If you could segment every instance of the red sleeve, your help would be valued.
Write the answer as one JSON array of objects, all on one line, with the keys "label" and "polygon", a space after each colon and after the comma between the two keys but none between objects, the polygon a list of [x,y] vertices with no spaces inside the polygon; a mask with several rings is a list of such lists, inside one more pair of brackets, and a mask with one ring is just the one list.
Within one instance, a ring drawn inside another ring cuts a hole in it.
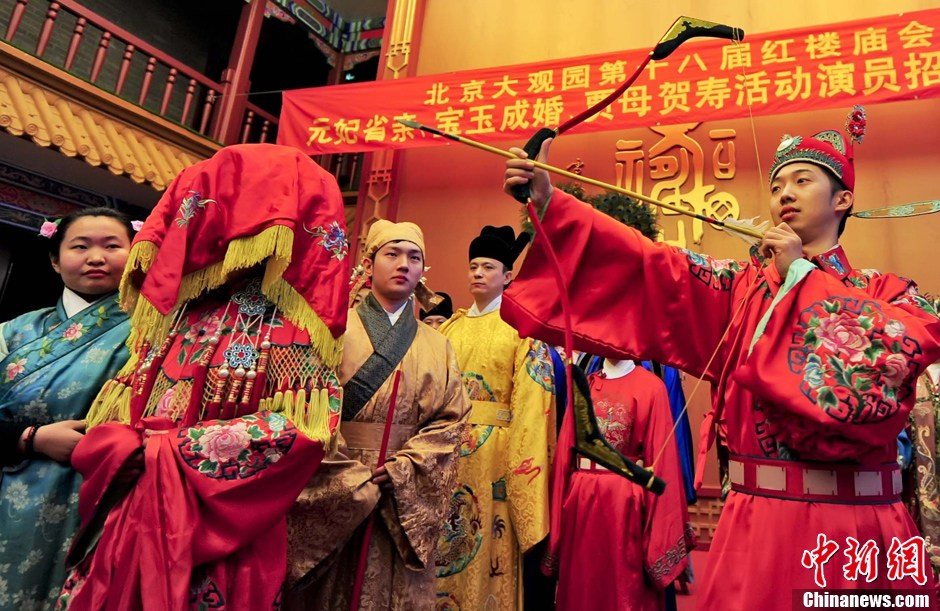
[{"label": "red sleeve", "polygon": [[544,235],[537,235],[518,276],[505,293],[500,315],[524,337],[532,337],[562,346],[564,324],[555,277],[545,248],[547,239],[554,246],[571,294],[575,349],[611,357],[654,359],[700,376],[727,326],[734,289],[753,273],[750,265],[718,260],[650,241],[641,234],[557,189],[543,218]]},{"label": "red sleeve", "polygon": [[763,336],[755,343],[751,356],[736,374],[738,381],[754,393],[779,431],[779,441],[802,457],[818,460],[856,460],[893,452],[894,440],[905,424],[914,401],[916,377],[931,363],[940,358],[940,321],[928,301],[919,296],[913,283],[892,275],[876,275],[865,289],[844,286],[839,279],[820,270],[812,270],[774,309]]},{"label": "red sleeve", "polygon": [[127,460],[142,447],[140,432],[128,425],[110,422],[89,429],[76,446],[71,458],[72,466],[84,477],[79,494],[79,512],[82,528],[86,527],[95,515],[106,493],[113,484],[115,476]]},{"label": "red sleeve", "polygon": [[[667,484],[664,492],[659,496],[644,491],[647,510],[644,517],[644,565],[648,575],[657,587],[664,588],[674,581],[685,569],[688,563],[688,554],[694,545],[686,531],[687,515],[682,477],[675,437],[671,433],[673,425],[666,388],[662,382],[651,373],[641,379],[650,390],[639,394],[637,398],[649,400],[649,406],[639,405],[639,410],[649,410],[648,423],[644,440],[644,465],[652,466],[655,474],[665,480]],[[658,461],[653,463],[659,453]]]},{"label": "red sleeve", "polygon": [[[86,558],[84,582],[73,601],[75,608],[100,609],[120,591],[122,602],[147,608],[183,608],[189,593],[189,578],[194,567],[224,558],[240,550],[260,556],[252,560],[262,564],[278,588],[284,576],[286,561],[286,535],[283,518],[323,456],[322,443],[309,440],[281,415],[263,412],[234,419],[207,421],[179,429],[166,418],[146,418],[136,427],[111,423],[94,427],[73,454],[77,469],[90,478],[82,485],[80,506],[85,527],[94,513],[111,512],[89,539],[94,543],[93,556],[84,557],[85,548],[76,551],[76,560]],[[95,505],[102,489],[106,491],[129,450],[137,449],[143,428],[150,437],[144,453],[145,470],[124,498],[112,508]],[[247,548],[264,536],[271,537],[260,547]],[[237,559],[232,566],[251,566]]]},{"label": "red sleeve", "polygon": [[[191,427],[171,430],[163,439],[172,449],[176,459],[173,470],[182,476],[183,487],[198,500],[198,536],[193,539],[193,561],[197,565],[226,556],[268,531],[284,518],[301,491],[316,471],[324,455],[323,443],[310,440],[285,417],[276,413],[263,411],[229,420],[203,421]],[[159,496],[159,486],[155,486],[154,493]]]}]

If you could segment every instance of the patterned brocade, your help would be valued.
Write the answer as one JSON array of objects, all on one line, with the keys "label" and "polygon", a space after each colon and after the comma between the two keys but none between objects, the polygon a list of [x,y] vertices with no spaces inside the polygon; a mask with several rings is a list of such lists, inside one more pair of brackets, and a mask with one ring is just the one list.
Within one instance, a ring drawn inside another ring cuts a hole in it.
[{"label": "patterned brocade", "polygon": [[[83,419],[100,387],[127,361],[128,353],[124,346],[129,330],[129,324],[112,294],[68,318],[62,299],[55,307],[30,312],[0,325],[0,342],[11,352],[0,356],[0,421],[30,426],[71,419]],[[36,456],[0,471],[0,608],[32,609],[51,608],[65,578],[65,556],[79,521],[77,501],[81,476],[69,465],[63,465],[44,457]]]},{"label": "patterned brocade", "polygon": [[468,318],[462,309],[440,329],[454,345],[469,397],[474,403],[469,421],[479,422],[480,402],[495,402],[511,413],[508,425],[471,424],[468,438],[460,447],[457,484],[451,499],[450,514],[445,523],[438,546],[437,569],[437,609],[521,608],[521,554],[546,537],[549,529],[548,480],[555,439],[552,364],[544,343],[520,339],[519,334],[501,319],[498,310],[482,316]]},{"label": "patterned brocade", "polygon": [[914,452],[914,479],[916,486],[911,503],[915,520],[920,528],[922,534],[928,541],[927,550],[930,561],[935,571],[940,571],[940,486],[937,479],[938,446],[939,442],[937,415],[940,408],[940,389],[929,377],[930,373],[925,373],[919,379],[917,385],[917,399],[910,416],[910,427]]},{"label": "patterned brocade", "polygon": [[[290,609],[348,609],[361,539],[361,526],[377,503],[380,513],[373,532],[360,608],[365,609],[432,609],[434,602],[433,555],[456,472],[455,451],[466,431],[465,420],[469,405],[462,387],[454,351],[442,335],[421,323],[413,344],[400,364],[402,374],[393,421],[418,431],[385,463],[394,484],[394,493],[381,498],[370,478],[378,457],[378,450],[348,449],[341,427],[337,445],[299,498],[288,518]],[[373,350],[358,314],[350,310],[341,375],[342,382],[352,377]],[[383,423],[390,404],[392,384],[391,375],[353,421]]]}]

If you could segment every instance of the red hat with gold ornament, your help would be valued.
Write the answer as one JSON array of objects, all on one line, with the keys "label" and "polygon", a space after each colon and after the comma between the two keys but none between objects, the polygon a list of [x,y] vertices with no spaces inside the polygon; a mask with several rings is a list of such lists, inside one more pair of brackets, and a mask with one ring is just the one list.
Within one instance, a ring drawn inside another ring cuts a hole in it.
[{"label": "red hat with gold ornament", "polygon": [[830,171],[848,191],[854,191],[855,183],[854,156],[853,145],[861,142],[864,136],[867,122],[866,114],[862,106],[855,106],[847,119],[845,127],[848,137],[838,130],[826,130],[809,137],[784,135],[775,154],[769,177],[772,182],[781,168],[791,163],[802,162],[814,164]]}]

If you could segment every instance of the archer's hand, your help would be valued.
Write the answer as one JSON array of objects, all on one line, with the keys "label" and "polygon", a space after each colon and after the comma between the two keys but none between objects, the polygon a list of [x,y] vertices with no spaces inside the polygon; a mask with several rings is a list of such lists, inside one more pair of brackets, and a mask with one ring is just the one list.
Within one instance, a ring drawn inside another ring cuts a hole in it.
[{"label": "archer's hand", "polygon": [[84,436],[85,422],[81,420],[65,420],[38,427],[33,442],[34,451],[62,464],[69,464],[71,455],[75,447]]},{"label": "archer's hand", "polygon": [[773,256],[775,266],[780,274],[781,278],[785,278],[792,263],[803,256],[803,245],[800,237],[785,223],[781,223],[766,232],[760,247],[761,253],[766,257]]},{"label": "archer's hand", "polygon": [[394,486],[390,476],[387,471],[386,467],[383,465],[375,470],[372,474],[372,478],[371,479],[372,483],[378,485],[383,493],[389,493],[394,491]]},{"label": "archer's hand", "polygon": [[[507,160],[504,185],[504,190],[507,194],[512,195],[511,190],[513,186],[531,183],[530,190],[530,198],[537,210],[541,211],[551,198],[553,189],[548,172],[544,170],[535,168],[522,149],[514,147],[509,150],[520,158]],[[547,163],[550,145],[553,139],[549,138],[543,142],[536,160]]]}]

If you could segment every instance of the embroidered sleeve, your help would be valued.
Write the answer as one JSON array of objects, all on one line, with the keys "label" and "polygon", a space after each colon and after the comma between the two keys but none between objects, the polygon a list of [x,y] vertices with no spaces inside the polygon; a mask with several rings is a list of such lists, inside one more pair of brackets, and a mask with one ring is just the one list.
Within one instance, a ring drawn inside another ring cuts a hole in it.
[{"label": "embroidered sleeve", "polygon": [[905,424],[914,399],[914,386],[918,373],[940,357],[940,321],[911,284],[889,274],[874,278],[866,290],[844,285],[827,273],[813,273],[779,303],[763,337],[756,342],[750,358],[737,378],[759,397],[767,412],[781,430],[780,437],[784,445],[802,455],[822,460],[856,459],[876,449],[894,448],[895,438]]},{"label": "embroidered sleeve", "polygon": [[688,522],[681,471],[675,437],[671,433],[673,423],[666,388],[660,380],[653,375],[644,377],[652,387],[648,393],[639,394],[637,398],[649,404],[637,406],[639,410],[649,410],[643,446],[644,452],[644,463],[651,466],[656,474],[667,482],[666,489],[662,495],[646,495],[644,518],[644,566],[650,578],[657,587],[664,588],[677,579],[687,565],[689,553],[694,546],[694,538]]}]

